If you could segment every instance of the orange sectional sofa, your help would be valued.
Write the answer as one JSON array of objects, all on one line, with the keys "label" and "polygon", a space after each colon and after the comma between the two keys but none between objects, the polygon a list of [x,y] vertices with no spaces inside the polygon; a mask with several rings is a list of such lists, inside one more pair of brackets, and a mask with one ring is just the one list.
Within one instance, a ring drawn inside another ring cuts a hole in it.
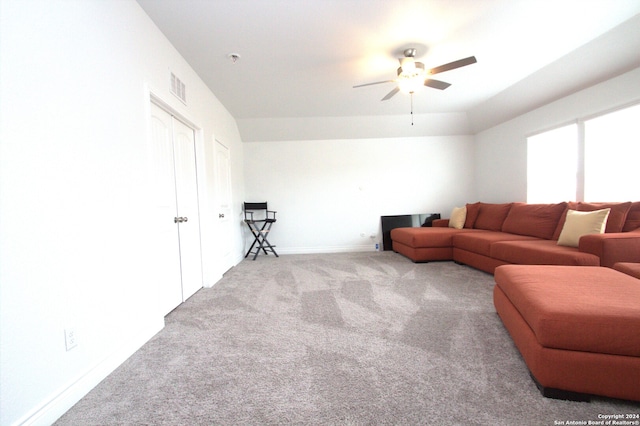
[{"label": "orange sectional sofa", "polygon": [[[451,221],[445,219],[433,221],[433,228],[396,228],[391,231],[392,249],[416,262],[436,260],[453,260],[493,274],[496,282],[493,293],[494,306],[505,327],[513,340],[539,389],[545,397],[586,401],[592,394],[640,402],[640,203],[587,203],[569,202],[554,204],[532,204],[518,203],[496,204],[483,203],[467,204],[464,209],[453,209]],[[568,244],[566,237],[582,211],[602,216],[597,230],[586,234],[578,232]],[[452,217],[462,210],[464,216]]]},{"label": "orange sectional sofa", "polygon": [[620,263],[614,265],[615,269],[600,267],[540,265],[505,265],[495,269],[494,304],[497,312],[523,358],[536,384],[545,397],[589,401],[591,394],[636,401],[640,401],[640,278],[640,264]]},{"label": "orange sectional sofa", "polygon": [[[392,249],[415,262],[425,262],[437,260],[452,260],[493,274],[498,266],[512,264],[528,264],[587,266],[605,266],[610,267],[619,262],[640,262],[640,202],[612,203],[598,203],[566,202],[554,204],[538,204],[512,203],[496,204],[480,202],[466,205],[464,224],[460,229],[449,227],[449,219],[434,220],[433,227],[398,228],[391,230]],[[569,211],[590,212],[610,208],[604,232],[582,236],[576,247],[557,244],[563,229]]]}]

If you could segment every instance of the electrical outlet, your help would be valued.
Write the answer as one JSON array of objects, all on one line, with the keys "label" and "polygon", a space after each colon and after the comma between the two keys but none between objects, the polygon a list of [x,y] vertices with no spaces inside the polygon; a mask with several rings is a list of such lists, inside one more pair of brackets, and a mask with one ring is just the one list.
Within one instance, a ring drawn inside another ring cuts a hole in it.
[{"label": "electrical outlet", "polygon": [[68,327],[66,328],[65,329],[65,340],[66,350],[68,351],[72,349],[77,346],[78,342],[77,341],[77,335],[74,327]]}]

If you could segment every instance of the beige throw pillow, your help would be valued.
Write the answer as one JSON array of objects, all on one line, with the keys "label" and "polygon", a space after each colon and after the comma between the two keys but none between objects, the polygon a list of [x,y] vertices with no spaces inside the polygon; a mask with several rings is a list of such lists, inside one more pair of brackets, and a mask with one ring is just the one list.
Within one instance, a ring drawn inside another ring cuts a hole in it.
[{"label": "beige throw pillow", "polygon": [[604,232],[611,208],[587,212],[572,210],[568,210],[565,223],[558,239],[558,245],[573,247],[578,247],[579,240],[581,236],[591,234],[600,234]]},{"label": "beige throw pillow", "polygon": [[463,229],[466,219],[466,215],[467,211],[466,206],[461,207],[454,207],[450,217],[448,226],[452,228],[459,229]]}]

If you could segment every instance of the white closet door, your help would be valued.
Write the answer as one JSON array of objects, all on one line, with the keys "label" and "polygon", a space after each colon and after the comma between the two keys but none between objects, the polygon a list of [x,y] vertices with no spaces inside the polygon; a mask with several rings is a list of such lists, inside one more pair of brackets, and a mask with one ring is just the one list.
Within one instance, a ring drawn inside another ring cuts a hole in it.
[{"label": "white closet door", "polygon": [[181,278],[179,240],[176,224],[173,219],[178,216],[175,185],[174,158],[172,116],[152,103],[151,108],[152,156],[151,163],[153,178],[153,196],[155,211],[153,219],[156,231],[155,250],[156,263],[158,270],[154,271],[154,276],[157,280],[156,286],[161,310],[165,316],[183,301]]},{"label": "white closet door", "polygon": [[173,122],[174,128],[173,134],[176,184],[176,192],[178,216],[183,218],[184,222],[179,223],[180,258],[181,266],[183,302],[202,287],[202,267],[197,184],[195,146],[195,137],[193,129],[174,118]]},{"label": "white closet door", "polygon": [[194,131],[161,108],[152,103],[152,142],[153,146],[154,196],[157,213],[156,218],[158,267],[160,272],[155,275],[159,277],[158,287],[162,312],[168,313],[202,287],[202,272],[198,204]]}]

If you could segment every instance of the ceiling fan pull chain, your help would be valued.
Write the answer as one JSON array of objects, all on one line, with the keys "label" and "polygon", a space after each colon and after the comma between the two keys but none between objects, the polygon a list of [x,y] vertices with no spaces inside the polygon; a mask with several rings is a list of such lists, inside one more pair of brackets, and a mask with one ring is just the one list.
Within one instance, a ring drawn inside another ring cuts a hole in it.
[{"label": "ceiling fan pull chain", "polygon": [[413,92],[410,92],[411,106],[411,123],[412,127],[414,125],[413,116]]}]

